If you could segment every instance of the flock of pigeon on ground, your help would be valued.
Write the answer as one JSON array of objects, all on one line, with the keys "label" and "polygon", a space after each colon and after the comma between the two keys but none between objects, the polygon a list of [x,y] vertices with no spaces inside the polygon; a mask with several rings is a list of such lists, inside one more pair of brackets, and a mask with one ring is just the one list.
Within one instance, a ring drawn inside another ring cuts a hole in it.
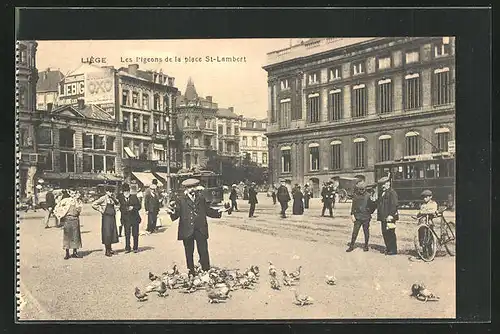
[{"label": "flock of pigeon on ground", "polygon": [[[251,266],[243,272],[237,269],[220,268],[215,266],[207,271],[202,271],[200,267],[196,265],[194,274],[180,273],[175,263],[172,268],[158,276],[149,271],[149,283],[143,291],[136,286],[134,294],[138,301],[142,302],[148,300],[148,295],[154,293],[161,297],[165,297],[169,296],[169,290],[177,290],[180,292],[188,294],[202,290],[206,291],[209,303],[220,303],[224,302],[231,297],[231,292],[239,289],[254,289],[256,284],[259,282],[260,272],[259,267],[254,265]],[[281,290],[283,286],[291,287],[295,298],[294,303],[299,306],[313,305],[314,299],[308,295],[300,294],[294,287],[300,280],[302,265],[292,272],[287,272],[285,269],[281,270],[281,280],[279,277],[278,270],[270,260],[268,270],[270,287],[275,290]],[[412,292],[411,296],[423,301],[436,301],[440,299],[430,291],[422,284],[412,284]],[[324,282],[329,285],[336,285],[336,279],[334,275],[327,275]]]}]

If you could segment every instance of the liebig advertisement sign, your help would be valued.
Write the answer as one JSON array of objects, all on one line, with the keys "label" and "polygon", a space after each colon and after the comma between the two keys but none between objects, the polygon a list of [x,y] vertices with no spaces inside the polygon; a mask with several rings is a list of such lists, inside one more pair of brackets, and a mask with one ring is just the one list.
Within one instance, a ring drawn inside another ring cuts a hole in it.
[{"label": "liebig advertisement sign", "polygon": [[112,72],[108,71],[103,71],[101,72],[94,72],[86,73],[85,92],[85,103],[92,104],[110,104],[114,103],[114,76]]},{"label": "liebig advertisement sign", "polygon": [[69,76],[59,83],[59,99],[61,104],[75,104],[79,98],[84,98],[85,94],[85,76],[82,74],[78,74],[80,75]]}]

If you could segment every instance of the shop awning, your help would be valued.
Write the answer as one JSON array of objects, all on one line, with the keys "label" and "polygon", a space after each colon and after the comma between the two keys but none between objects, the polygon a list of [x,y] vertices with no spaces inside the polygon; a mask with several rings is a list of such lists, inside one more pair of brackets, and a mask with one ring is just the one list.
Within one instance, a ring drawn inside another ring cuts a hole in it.
[{"label": "shop awning", "polygon": [[[156,175],[160,177],[161,179],[166,180],[168,179],[168,175],[167,173],[157,172],[156,171]],[[169,176],[172,177],[172,174]]]},{"label": "shop awning", "polygon": [[158,179],[151,173],[141,172],[132,172],[133,176],[139,180],[143,185],[143,186],[147,186],[151,185],[153,180],[158,180],[158,186],[163,186],[163,183]]},{"label": "shop awning", "polygon": [[48,172],[44,172],[42,175],[44,179],[51,180],[82,180],[105,181],[112,181],[114,182],[123,180],[121,178],[112,174],[98,173],[68,173]]},{"label": "shop awning", "polygon": [[129,147],[124,147],[124,149],[126,153],[130,158],[134,158],[136,157],[135,155]]}]

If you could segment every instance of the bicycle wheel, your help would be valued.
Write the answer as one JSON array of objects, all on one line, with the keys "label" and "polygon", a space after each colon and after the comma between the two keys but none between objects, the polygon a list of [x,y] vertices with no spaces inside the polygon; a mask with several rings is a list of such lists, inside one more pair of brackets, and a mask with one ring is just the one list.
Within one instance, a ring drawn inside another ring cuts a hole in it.
[{"label": "bicycle wheel", "polygon": [[443,237],[446,241],[444,243],[445,248],[447,252],[450,256],[455,256],[456,252],[456,246],[455,242],[456,236],[456,228],[454,223],[452,222],[446,222],[446,228],[444,232],[443,233]]},{"label": "bicycle wheel", "polygon": [[415,248],[418,254],[423,261],[429,262],[433,260],[436,254],[437,250],[437,238],[433,231],[426,225],[419,225],[417,228],[417,232],[414,239]]}]

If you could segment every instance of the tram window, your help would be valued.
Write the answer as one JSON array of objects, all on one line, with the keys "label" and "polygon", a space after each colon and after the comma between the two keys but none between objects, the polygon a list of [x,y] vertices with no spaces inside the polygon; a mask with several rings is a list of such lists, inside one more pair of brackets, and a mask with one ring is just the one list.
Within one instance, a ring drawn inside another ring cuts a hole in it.
[{"label": "tram window", "polygon": [[401,179],[403,179],[403,167],[401,166],[396,166],[392,168],[392,178],[396,180]]},{"label": "tram window", "polygon": [[439,164],[429,163],[430,164],[426,164],[426,168],[425,177],[428,178],[439,178],[440,176],[440,171]]},{"label": "tram window", "polygon": [[440,166],[441,175],[439,176],[444,177],[453,177],[454,175],[454,161],[442,161],[444,162],[440,162],[439,166]]},{"label": "tram window", "polygon": [[407,179],[420,179],[424,178],[424,171],[421,165],[408,165],[406,166],[405,167],[405,173],[404,178]]}]

